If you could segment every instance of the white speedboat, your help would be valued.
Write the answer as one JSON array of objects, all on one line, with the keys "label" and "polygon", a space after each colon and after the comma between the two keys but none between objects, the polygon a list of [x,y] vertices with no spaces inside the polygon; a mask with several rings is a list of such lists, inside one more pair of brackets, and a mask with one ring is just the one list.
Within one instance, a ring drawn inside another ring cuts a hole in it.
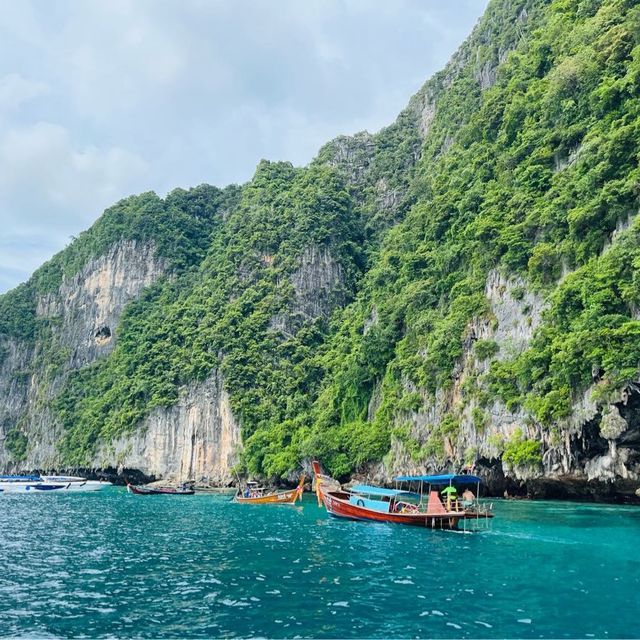
[{"label": "white speedboat", "polygon": [[112,485],[112,483],[104,480],[88,480],[82,477],[66,476],[41,476],[45,483],[46,484],[60,484],[64,485],[64,490],[71,491],[99,491],[107,487]]},{"label": "white speedboat", "polygon": [[0,489],[4,493],[26,493],[55,490],[62,488],[55,485],[42,486],[45,484],[42,478],[39,476],[4,475],[6,476],[0,476]]},{"label": "white speedboat", "polygon": [[30,493],[63,492],[71,491],[76,492],[85,492],[98,491],[108,486],[112,486],[110,482],[89,480],[81,477],[67,476],[25,476],[11,475],[9,476],[0,476],[0,492],[7,493]]}]

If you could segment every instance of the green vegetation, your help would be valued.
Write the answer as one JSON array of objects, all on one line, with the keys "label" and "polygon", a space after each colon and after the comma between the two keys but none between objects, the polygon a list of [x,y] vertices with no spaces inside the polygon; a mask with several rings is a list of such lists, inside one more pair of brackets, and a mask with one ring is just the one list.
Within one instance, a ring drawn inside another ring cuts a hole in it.
[{"label": "green vegetation", "polygon": [[482,433],[487,426],[488,422],[488,417],[485,411],[478,407],[474,407],[472,411],[472,418],[473,424],[477,432]]},{"label": "green vegetation", "polygon": [[[520,40],[497,72],[495,84],[481,94],[474,89],[473,66],[464,69],[440,100],[412,186],[415,201],[404,220],[386,233],[380,254],[364,280],[358,302],[348,311],[329,352],[337,374],[329,376],[321,401],[339,408],[349,399],[363,415],[376,380],[384,379],[390,390],[404,379],[429,392],[451,385],[454,366],[462,354],[469,321],[487,313],[483,291],[488,273],[494,268],[516,272],[551,296],[552,306],[530,349],[514,361],[493,363],[488,390],[513,408],[522,405],[546,426],[569,415],[573,394],[589,384],[594,366],[620,386],[638,376],[640,323],[634,319],[637,272],[636,233],[632,228],[603,254],[605,243],[617,226],[638,209],[638,142],[640,131],[640,65],[639,8],[632,2],[613,0],[593,3],[527,2],[528,20],[536,29]],[[376,333],[384,339],[369,356],[369,332],[363,331],[374,309],[377,318]],[[315,423],[322,434],[333,427],[338,434],[346,421],[337,410],[328,423]],[[564,269],[576,269],[556,290],[551,290]],[[393,412],[386,413],[387,424],[373,424],[383,434],[394,422]],[[489,345],[480,345],[481,356],[491,356]],[[492,11],[506,10],[502,4],[493,2]]]},{"label": "green vegetation", "polygon": [[[363,134],[330,142],[307,169],[262,161],[249,184],[222,190],[211,187],[175,191],[163,200],[149,193],[121,201],[23,286],[0,298],[0,334],[43,344],[52,327],[35,316],[36,295],[56,290],[64,274],[70,276],[121,239],[153,241],[172,276],[153,285],[127,309],[118,328],[116,347],[109,357],[70,375],[54,405],[66,431],[59,448],[67,464],[87,464],[99,443],[137,428],[153,408],[175,404],[181,385],[205,381],[215,369],[221,372],[243,431],[243,464],[251,473],[278,476],[292,471],[305,456],[319,456],[332,475],[343,476],[370,461],[382,460],[395,437],[416,461],[445,461],[460,434],[460,406],[417,439],[407,420],[437,393],[454,393],[461,361],[473,343],[472,320],[494,321],[484,290],[491,271],[517,275],[527,284],[513,289],[512,298],[522,301],[531,289],[550,301],[542,323],[528,349],[513,359],[494,360],[500,346],[493,340],[477,340],[473,349],[478,360],[491,362],[488,375],[466,379],[463,395],[476,401],[471,417],[477,430],[488,428],[486,408],[498,397],[511,409],[522,408],[544,429],[558,429],[578,394],[594,382],[611,394],[638,376],[640,357],[640,224],[632,219],[640,204],[640,7],[632,0],[492,0],[486,14],[453,63],[427,83],[393,125],[373,136]],[[309,313],[290,280],[311,248],[330,255],[339,278],[318,317]],[[517,433],[507,442],[495,437],[490,443],[510,465],[540,464],[540,444]],[[467,448],[465,460],[478,454]]]},{"label": "green vegetation", "polygon": [[527,351],[513,361],[495,364],[492,373],[492,383],[496,391],[505,401],[526,406],[542,424],[548,425],[570,414],[572,390],[582,389],[594,382],[594,374],[603,378],[598,388],[620,389],[627,383],[637,378],[640,359],[640,323],[634,318],[639,293],[638,284],[640,260],[640,227],[635,219],[629,230],[621,234],[613,245],[603,253],[593,257],[583,266],[568,276],[550,296],[551,305],[546,314],[544,328],[535,337]]},{"label": "green vegetation", "polygon": [[491,358],[497,354],[499,350],[499,345],[493,340],[477,340],[474,346],[475,355],[479,360],[483,361]]},{"label": "green vegetation", "polygon": [[15,462],[20,462],[26,459],[28,447],[28,438],[25,433],[15,428],[13,428],[7,432],[4,443],[5,448],[10,454],[12,458]]},{"label": "green vegetation", "polygon": [[81,233],[68,247],[38,269],[28,282],[0,297],[0,335],[10,336],[29,341],[48,336],[48,322],[36,317],[36,296],[57,291],[64,276],[71,277],[81,270],[90,259],[103,255],[118,242],[128,240],[154,243],[159,257],[165,258],[170,269],[178,271],[194,267],[202,260],[210,244],[212,235],[222,220],[222,215],[237,204],[241,189],[233,185],[222,190],[207,184],[187,191],[177,188],[163,200],[151,192],[126,198],[107,210],[89,230]]},{"label": "green vegetation", "polygon": [[505,443],[502,458],[505,463],[515,467],[534,467],[540,465],[542,461],[540,442],[525,438],[521,429],[516,429],[509,440]]},{"label": "green vegetation", "polygon": [[[154,407],[171,405],[177,400],[179,387],[191,381],[204,381],[215,367],[220,369],[231,396],[232,409],[242,423],[248,465],[270,475],[282,474],[297,464],[288,447],[322,375],[318,358],[328,326],[324,318],[310,319],[295,313],[294,293],[288,277],[298,268],[301,256],[309,245],[326,246],[341,268],[344,297],[354,288],[360,261],[359,226],[340,175],[326,167],[295,169],[289,163],[261,163],[233,213],[213,237],[211,249],[197,273],[187,272],[181,277],[152,286],[140,300],[130,305],[122,319],[117,346],[110,358],[75,373],[56,404],[66,430],[60,446],[65,459],[71,464],[85,464],[95,452],[96,441],[110,439],[133,428]],[[271,325],[272,318],[279,315],[286,319],[286,329],[281,331]]]}]

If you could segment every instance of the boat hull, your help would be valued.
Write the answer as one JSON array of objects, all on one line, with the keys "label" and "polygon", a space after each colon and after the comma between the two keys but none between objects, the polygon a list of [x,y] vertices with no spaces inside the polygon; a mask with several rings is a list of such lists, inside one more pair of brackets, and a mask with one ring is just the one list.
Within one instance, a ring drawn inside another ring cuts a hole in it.
[{"label": "boat hull", "polygon": [[322,473],[318,462],[314,460],[313,465],[316,484],[316,492],[320,506],[324,505],[328,513],[335,517],[363,521],[382,522],[446,530],[457,530],[462,520],[466,531],[468,521],[481,521],[485,523],[494,516],[488,511],[481,513],[474,510],[446,509],[442,504],[436,492],[429,499],[429,507],[425,510],[419,510],[419,507],[401,503],[394,503],[394,510],[390,502],[376,501],[378,506],[387,508],[372,508],[372,501],[341,489],[329,488],[337,482]]},{"label": "boat hull", "polygon": [[281,504],[292,504],[296,502],[299,494],[298,489],[255,497],[246,497],[236,496],[235,498],[236,502],[246,504],[272,504],[276,503]]},{"label": "boat hull", "polygon": [[349,503],[349,494],[329,491],[330,492],[322,492],[322,500],[328,513],[335,517],[357,520],[380,522],[388,522],[398,524],[448,530],[457,530],[459,521],[465,517],[465,512],[453,512],[428,514],[424,512],[414,513],[393,513],[379,511],[355,504]]},{"label": "boat hull", "polygon": [[151,488],[144,487],[128,484],[127,488],[129,492],[138,495],[195,495],[195,489],[180,489],[167,487]]},{"label": "boat hull", "polygon": [[87,480],[81,477],[71,476],[41,476],[45,484],[51,484],[64,485],[64,489],[68,491],[81,492],[89,492],[102,490],[112,485],[112,483],[104,480]]},{"label": "boat hull", "polygon": [[79,482],[75,481],[71,482],[34,481],[26,482],[12,482],[2,483],[0,490],[5,493],[49,493],[54,492],[59,493],[74,492],[92,492],[99,491],[112,484],[108,482],[91,481]]},{"label": "boat hull", "polygon": [[67,491],[78,492],[91,492],[102,491],[107,487],[113,485],[109,482],[88,481],[85,483],[71,483],[65,488]]}]

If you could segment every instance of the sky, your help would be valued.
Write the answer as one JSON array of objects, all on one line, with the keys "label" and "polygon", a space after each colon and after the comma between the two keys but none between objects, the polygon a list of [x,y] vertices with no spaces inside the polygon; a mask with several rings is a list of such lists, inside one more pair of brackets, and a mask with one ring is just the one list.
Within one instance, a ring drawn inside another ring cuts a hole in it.
[{"label": "sky", "polygon": [[392,122],[420,86],[444,65],[471,30],[486,7],[486,0],[173,0],[0,0],[0,293],[18,284],[97,219],[104,209],[126,195],[152,190],[162,196],[176,187],[188,188],[205,182],[219,186],[250,180],[259,159],[288,160],[299,166],[308,163],[323,144],[338,135],[366,130],[373,132]]}]

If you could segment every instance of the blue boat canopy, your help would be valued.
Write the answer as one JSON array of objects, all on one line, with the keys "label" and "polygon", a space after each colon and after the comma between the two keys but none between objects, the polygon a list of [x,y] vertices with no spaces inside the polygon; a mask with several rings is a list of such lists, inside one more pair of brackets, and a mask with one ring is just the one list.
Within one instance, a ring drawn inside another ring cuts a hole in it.
[{"label": "blue boat canopy", "polygon": [[481,478],[471,475],[442,474],[438,475],[408,476],[397,476],[393,481],[404,482],[420,481],[435,485],[461,484],[476,484],[481,482]]},{"label": "blue boat canopy", "polygon": [[367,485],[356,485],[350,489],[350,493],[356,493],[366,495],[385,497],[394,497],[402,495],[407,496],[417,495],[412,492],[406,491],[379,487]]}]

